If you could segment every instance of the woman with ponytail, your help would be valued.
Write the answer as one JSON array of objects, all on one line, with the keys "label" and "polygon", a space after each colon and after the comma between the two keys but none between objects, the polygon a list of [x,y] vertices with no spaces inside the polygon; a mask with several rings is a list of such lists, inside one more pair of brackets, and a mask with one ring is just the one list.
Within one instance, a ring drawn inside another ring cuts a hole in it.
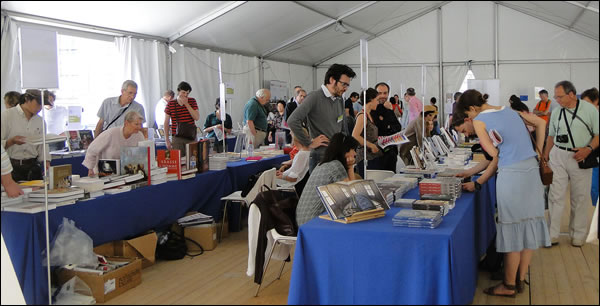
[{"label": "woman with ponytail", "polygon": [[[525,279],[534,250],[542,246],[550,246],[550,238],[544,215],[544,189],[540,178],[537,154],[532,144],[526,125],[536,126],[537,138],[536,144],[541,153],[544,141],[545,121],[537,116],[524,112],[516,112],[509,108],[489,105],[487,101],[488,95],[483,95],[476,90],[467,90],[461,96],[458,102],[456,111],[466,113],[473,121],[474,128],[483,149],[493,158],[483,175],[474,181],[474,187],[477,191],[498,169],[496,185],[498,214],[496,246],[497,252],[504,253],[504,282],[484,290],[485,294],[514,297],[524,289]],[[493,142],[490,135],[494,137]]]}]

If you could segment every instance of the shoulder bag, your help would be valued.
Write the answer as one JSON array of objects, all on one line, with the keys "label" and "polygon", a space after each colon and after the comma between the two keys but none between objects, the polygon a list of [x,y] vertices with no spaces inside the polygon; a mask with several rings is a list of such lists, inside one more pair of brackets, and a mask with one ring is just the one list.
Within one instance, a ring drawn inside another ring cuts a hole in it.
[{"label": "shoulder bag", "polygon": [[[177,122],[176,131],[175,137],[183,138],[189,140],[195,140],[197,135],[197,128],[195,124],[191,124],[186,122],[181,122],[179,118],[177,118]],[[177,112],[176,109],[175,112]]]},{"label": "shoulder bag", "polygon": [[[582,161],[578,163],[580,169],[587,169],[594,168],[599,166],[598,157],[599,159],[599,148],[596,148]],[[585,125],[592,139],[595,137],[592,130],[591,129],[579,116],[575,114],[571,111],[567,109],[565,110],[572,114]],[[570,130],[570,127],[568,126],[568,122],[566,122],[567,127],[571,140],[573,147],[575,147]]]},{"label": "shoulder bag", "polygon": [[527,134],[529,134],[534,150],[538,155],[539,169],[541,180],[544,186],[545,185],[551,185],[553,180],[553,173],[552,169],[548,166],[547,162],[543,157],[543,156],[537,147],[533,138],[533,137],[527,128],[527,124],[523,118],[521,118],[524,122]]}]

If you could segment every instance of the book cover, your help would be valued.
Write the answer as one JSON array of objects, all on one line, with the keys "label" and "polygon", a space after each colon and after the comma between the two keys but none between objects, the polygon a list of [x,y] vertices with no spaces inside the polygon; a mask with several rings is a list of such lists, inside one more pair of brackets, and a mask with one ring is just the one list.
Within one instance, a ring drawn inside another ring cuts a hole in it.
[{"label": "book cover", "polygon": [[68,135],[67,143],[70,151],[73,151],[82,150],[81,141],[78,131],[74,130],[70,131],[68,131],[67,137]]},{"label": "book cover", "polygon": [[161,129],[157,129],[159,135],[161,139],[164,139],[165,137],[165,133],[163,128],[159,128]]},{"label": "book cover", "polygon": [[356,180],[348,182],[338,182],[319,187],[317,188],[323,204],[333,220],[349,217],[358,212],[371,210],[381,208],[388,211],[389,207],[379,189],[373,180]]},{"label": "book cover", "polygon": [[198,159],[197,164],[198,172],[201,173],[208,171],[209,171],[209,156],[210,144],[210,140],[206,139],[204,139],[199,141],[198,148]]},{"label": "book cover", "polygon": [[186,169],[190,170],[193,169],[199,169],[198,161],[199,153],[199,143],[198,141],[194,141],[185,144],[186,150],[186,159],[185,166],[186,164]]},{"label": "book cover", "polygon": [[91,130],[79,130],[78,132],[80,140],[81,149],[86,150],[87,150],[89,146],[93,140],[93,135]]},{"label": "book cover", "polygon": [[181,163],[181,154],[180,150],[157,150],[157,158],[158,166],[167,168],[167,174],[177,175],[177,179],[181,179],[181,170],[182,172]]},{"label": "book cover", "polygon": [[120,159],[99,159],[98,164],[98,175],[99,177],[103,177],[111,175],[120,175]]},{"label": "book cover", "polygon": [[157,167],[156,160],[156,148],[155,144],[153,140],[144,140],[138,142],[138,146],[141,147],[147,147],[151,150],[149,150],[150,157],[150,169],[155,168]]},{"label": "book cover", "polygon": [[402,133],[404,132],[399,132],[397,133],[392,135],[386,136],[379,136],[378,139],[377,143],[381,148],[385,148],[388,146],[393,145],[397,145],[410,142],[409,141],[409,139]]},{"label": "book cover", "polygon": [[66,188],[70,187],[72,183],[72,164],[64,164],[66,165],[54,166],[50,167],[50,178],[49,189]]},{"label": "book cover", "polygon": [[151,155],[149,147],[121,147],[121,174],[133,175],[138,173],[143,175],[145,180],[151,183]]}]

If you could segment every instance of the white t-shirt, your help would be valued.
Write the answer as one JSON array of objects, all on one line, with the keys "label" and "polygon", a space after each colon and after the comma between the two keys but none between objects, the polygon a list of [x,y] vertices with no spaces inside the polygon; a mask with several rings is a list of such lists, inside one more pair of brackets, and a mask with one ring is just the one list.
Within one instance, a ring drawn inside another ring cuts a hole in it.
[{"label": "white t-shirt", "polygon": [[164,111],[168,103],[163,96],[157,103],[155,110],[155,117],[156,123],[159,128],[162,128],[164,124],[165,117],[165,113]]},{"label": "white t-shirt", "polygon": [[306,151],[300,150],[294,157],[291,167],[287,170],[283,172],[283,177],[297,178],[296,183],[303,179],[306,173],[308,172],[309,166],[310,151]]}]

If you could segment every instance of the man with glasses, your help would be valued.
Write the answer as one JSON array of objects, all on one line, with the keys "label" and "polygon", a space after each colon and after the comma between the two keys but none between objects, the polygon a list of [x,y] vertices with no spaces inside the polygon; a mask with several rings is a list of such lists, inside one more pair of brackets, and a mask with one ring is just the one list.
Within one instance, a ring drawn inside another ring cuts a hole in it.
[{"label": "man with glasses", "polygon": [[554,100],[562,107],[557,107],[551,112],[549,132],[544,151],[544,159],[549,161],[549,165],[553,171],[553,181],[550,187],[548,202],[550,215],[549,229],[552,245],[558,244],[561,221],[567,187],[570,183],[570,197],[571,213],[569,231],[572,246],[581,247],[584,243],[588,228],[587,212],[590,196],[592,169],[580,169],[578,163],[584,160],[599,144],[599,127],[598,110],[591,104],[579,100],[576,95],[576,89],[570,81],[562,81],[557,83],[554,90],[555,94]]},{"label": "man with glasses", "polygon": [[[287,122],[292,132],[297,138],[299,142],[311,149],[309,168],[311,172],[320,161],[323,155],[331,137],[335,134],[339,132],[349,135],[344,118],[344,102],[341,95],[349,88],[351,79],[355,77],[355,73],[349,66],[338,64],[333,64],[327,71],[324,79],[324,83],[321,88],[310,93],[303,102],[293,113],[289,118]],[[309,136],[305,135],[302,130],[302,121],[307,121]]]},{"label": "man with glasses", "polygon": [[104,131],[109,128],[123,126],[126,112],[135,111],[139,113],[143,118],[143,122],[145,122],[145,114],[144,107],[139,103],[134,100],[137,94],[138,85],[134,81],[130,80],[126,80],[122,85],[121,94],[120,96],[108,98],[104,100],[97,114],[99,119],[94,132],[96,138]]}]

